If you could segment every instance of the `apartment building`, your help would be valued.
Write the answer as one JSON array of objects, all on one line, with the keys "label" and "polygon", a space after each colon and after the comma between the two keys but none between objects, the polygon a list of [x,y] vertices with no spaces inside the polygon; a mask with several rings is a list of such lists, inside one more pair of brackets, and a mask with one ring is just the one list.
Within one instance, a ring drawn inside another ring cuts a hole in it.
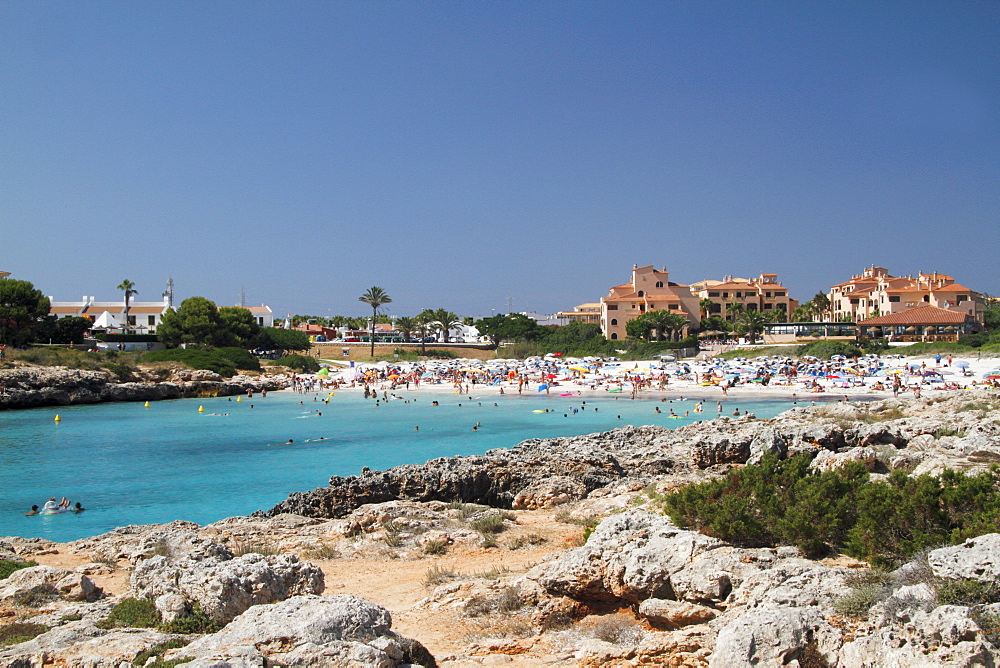
[{"label": "apartment building", "polygon": [[[789,296],[787,288],[780,283],[776,273],[762,273],[758,277],[748,279],[726,276],[721,281],[709,279],[693,284],[689,287],[701,305],[702,300],[711,300],[711,306],[707,308],[707,315],[719,316],[728,321],[734,321],[739,312],[756,310],[771,315],[781,313],[788,314],[798,306],[799,302]],[[701,309],[704,317],[706,309]]]},{"label": "apartment building", "polygon": [[691,291],[690,286],[671,282],[666,268],[658,270],[652,265],[643,266],[633,265],[631,281],[612,287],[607,296],[601,298],[600,324],[605,337],[610,340],[626,339],[626,324],[647,312],[657,310],[666,310],[683,315],[688,320],[689,326],[698,326],[700,322],[698,298]]},{"label": "apartment building", "polygon": [[848,320],[860,322],[877,317],[901,313],[913,309],[931,306],[968,316],[974,324],[983,325],[985,301],[981,294],[957,283],[953,277],[936,272],[930,273],[919,273],[915,276],[893,277],[885,267],[872,266],[845,282],[832,286],[828,296],[830,301],[830,312],[828,317],[835,321]]}]

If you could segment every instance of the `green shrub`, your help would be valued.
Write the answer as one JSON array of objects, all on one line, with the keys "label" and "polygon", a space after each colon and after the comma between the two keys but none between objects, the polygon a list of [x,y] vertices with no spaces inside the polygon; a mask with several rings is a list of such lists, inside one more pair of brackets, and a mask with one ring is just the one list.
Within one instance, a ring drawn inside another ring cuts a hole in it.
[{"label": "green shrub", "polygon": [[971,579],[940,579],[935,584],[935,588],[939,605],[975,606],[1000,602],[1000,583],[993,581],[982,581]]},{"label": "green shrub", "polygon": [[159,629],[165,633],[186,634],[208,634],[218,632],[222,627],[222,625],[208,617],[204,612],[198,602],[194,602],[192,608],[191,614],[160,625]]},{"label": "green shrub", "polygon": [[126,598],[114,606],[107,618],[97,623],[98,628],[109,629],[121,627],[130,628],[157,628],[162,624],[162,619],[153,602],[145,599]]},{"label": "green shrub", "polygon": [[834,600],[833,606],[836,613],[849,617],[856,618],[866,617],[873,604],[886,599],[892,590],[892,577],[888,572],[881,570],[868,570],[849,577],[847,583],[851,588],[850,592]]},{"label": "green shrub", "polygon": [[194,369],[213,371],[224,377],[231,377],[236,375],[236,368],[232,361],[220,354],[216,350],[186,349],[177,348],[146,353],[139,358],[140,363],[167,362],[177,362]]},{"label": "green shrub", "polygon": [[1000,615],[987,612],[980,608],[974,608],[971,612],[971,616],[980,628],[986,639],[996,648],[1000,648]]},{"label": "green shrub", "polygon": [[959,542],[967,538],[1000,530],[1000,467],[974,477],[947,471],[939,477],[923,476],[913,478],[898,470],[885,481],[871,482],[863,466],[855,462],[839,471],[816,473],[810,469],[811,456],[801,455],[782,461],[768,455],[761,464],[731,471],[725,477],[678,490],[662,498],[662,506],[676,523],[744,547],[795,545],[814,558],[837,548],[879,567],[899,563],[927,547]]},{"label": "green shrub", "polygon": [[49,627],[41,624],[25,623],[14,623],[0,626],[0,647],[13,645],[28,641],[48,631]]},{"label": "green shrub", "polygon": [[448,545],[448,540],[444,538],[431,540],[424,543],[422,550],[425,554],[432,555],[440,555],[445,553]]},{"label": "green shrub", "polygon": [[494,534],[503,532],[506,528],[503,518],[500,515],[491,513],[470,521],[470,527],[484,535],[489,534]]},{"label": "green shrub", "polygon": [[425,586],[435,586],[449,579],[457,577],[457,573],[453,568],[440,566],[434,563],[425,573],[424,582]]},{"label": "green shrub", "polygon": [[39,565],[33,561],[0,560],[0,580],[7,578],[12,573],[18,570]]},{"label": "green shrub", "polygon": [[215,349],[215,352],[222,357],[230,361],[237,369],[258,371],[261,369],[259,359],[245,349],[237,347],[221,347]]},{"label": "green shrub", "polygon": [[320,364],[316,359],[308,356],[293,354],[269,362],[270,365],[279,366],[283,366],[302,373],[314,373],[320,370]]},{"label": "green shrub", "polygon": [[[170,649],[185,647],[189,642],[185,640],[178,639],[174,640],[169,640],[154,646],[140,653],[134,657],[130,663],[134,666],[141,666],[147,668],[171,668],[180,663],[189,661],[189,659],[163,661],[160,657],[163,653]],[[155,657],[157,659],[153,662],[147,665],[148,660]]]}]

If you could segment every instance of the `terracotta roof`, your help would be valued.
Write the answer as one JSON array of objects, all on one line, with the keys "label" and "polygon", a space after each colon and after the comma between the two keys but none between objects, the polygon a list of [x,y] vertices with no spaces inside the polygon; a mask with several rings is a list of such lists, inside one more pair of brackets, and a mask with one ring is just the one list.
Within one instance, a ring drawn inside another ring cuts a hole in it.
[{"label": "terracotta roof", "polygon": [[959,284],[950,284],[943,286],[932,289],[935,292],[973,292],[972,290],[963,286]]},{"label": "terracotta roof", "polygon": [[166,309],[165,305],[155,307],[149,306],[136,306],[130,307],[129,311],[130,315],[135,314],[160,314],[164,313]]},{"label": "terracotta roof", "polygon": [[[106,311],[112,314],[122,313],[124,310],[124,305],[107,305],[93,304],[87,307],[87,313],[99,315],[103,312]],[[131,311],[135,309],[130,309]]]},{"label": "terracotta roof", "polygon": [[252,313],[259,313],[263,314],[272,313],[272,310],[267,306],[264,305],[260,306],[250,306],[244,307]]},{"label": "terracotta roof", "polygon": [[64,314],[71,313],[76,314],[81,312],[83,308],[82,304],[79,306],[54,306],[50,307],[50,314]]},{"label": "terracotta roof", "polygon": [[903,325],[956,325],[963,324],[969,316],[965,313],[929,306],[915,308],[900,312],[867,319],[857,324],[868,326]]}]

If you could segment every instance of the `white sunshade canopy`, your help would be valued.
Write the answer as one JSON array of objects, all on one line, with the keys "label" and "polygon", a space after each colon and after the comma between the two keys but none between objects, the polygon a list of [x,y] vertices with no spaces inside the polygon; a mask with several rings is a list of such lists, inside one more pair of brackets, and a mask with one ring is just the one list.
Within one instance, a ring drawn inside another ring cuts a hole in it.
[{"label": "white sunshade canopy", "polygon": [[105,310],[94,322],[93,329],[118,329],[120,326],[112,314]]}]

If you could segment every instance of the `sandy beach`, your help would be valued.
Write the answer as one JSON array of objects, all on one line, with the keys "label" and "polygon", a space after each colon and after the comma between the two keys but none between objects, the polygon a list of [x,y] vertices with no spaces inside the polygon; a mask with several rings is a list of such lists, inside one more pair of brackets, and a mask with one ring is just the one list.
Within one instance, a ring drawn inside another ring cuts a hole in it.
[{"label": "sandy beach", "polygon": [[[780,373],[784,358],[758,358],[748,349],[745,359],[720,364],[709,359],[662,363],[656,360],[605,363],[593,371],[583,372],[578,365],[553,358],[538,364],[510,360],[505,364],[493,364],[472,360],[451,360],[446,363],[361,363],[351,367],[339,367],[334,360],[320,360],[331,364],[328,377],[316,377],[310,390],[368,391],[399,396],[415,392],[482,396],[518,394],[519,388],[522,395],[540,394],[588,397],[613,395],[636,400],[676,400],[682,398],[723,403],[737,399],[789,399],[801,402],[841,400],[870,401],[896,396],[907,398],[940,396],[959,391],[997,387],[998,379],[984,378],[1000,366],[1000,357],[913,356],[891,355],[869,360],[870,367],[857,373],[851,360],[836,361],[818,360],[799,364],[794,376]],[[753,377],[761,373],[770,373],[769,383]],[[431,378],[417,378],[428,374],[427,368],[435,369]],[[895,377],[900,387],[892,391]]]}]

